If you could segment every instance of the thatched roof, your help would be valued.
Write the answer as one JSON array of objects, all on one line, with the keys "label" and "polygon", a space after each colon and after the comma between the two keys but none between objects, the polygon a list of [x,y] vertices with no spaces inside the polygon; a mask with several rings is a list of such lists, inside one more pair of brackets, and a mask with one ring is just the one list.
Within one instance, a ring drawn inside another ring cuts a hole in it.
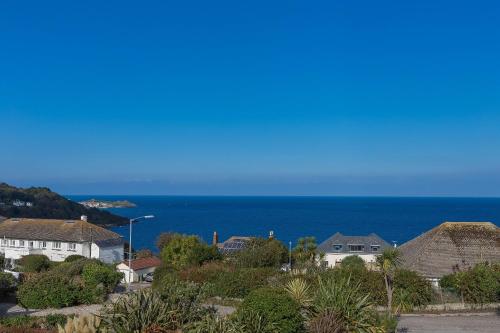
[{"label": "thatched roof", "polygon": [[413,239],[404,244],[399,248],[402,253],[404,262],[404,267],[418,272],[424,276],[430,278],[439,278],[444,275],[452,273],[457,270],[467,269],[478,263],[485,262],[500,262],[500,229],[495,225],[489,222],[446,222]]},{"label": "thatched roof", "polygon": [[77,242],[87,242],[91,240],[97,244],[108,245],[117,245],[123,242],[120,235],[109,230],[82,220],[67,220],[45,219],[11,218],[0,223],[0,238],[52,241]]}]

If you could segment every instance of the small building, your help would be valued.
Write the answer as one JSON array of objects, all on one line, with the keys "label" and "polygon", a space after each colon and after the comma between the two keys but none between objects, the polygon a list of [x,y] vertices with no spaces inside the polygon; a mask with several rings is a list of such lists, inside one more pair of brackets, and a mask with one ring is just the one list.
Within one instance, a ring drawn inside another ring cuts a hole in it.
[{"label": "small building", "polygon": [[123,239],[116,233],[86,221],[86,217],[82,216],[81,220],[34,219],[28,218],[12,218],[0,222],[0,251],[11,264],[23,256],[34,254],[46,255],[52,261],[62,261],[70,255],[79,255],[90,258],[95,258],[107,263],[122,262],[124,253]]},{"label": "small building", "polygon": [[479,263],[488,262],[500,262],[500,228],[489,222],[446,222],[407,242],[399,247],[403,257],[403,266],[408,269],[413,270],[419,273],[430,280],[436,285],[441,277],[456,271],[468,269]]},{"label": "small building", "polygon": [[124,261],[117,265],[116,267],[118,271],[124,273],[124,278],[121,282],[129,283],[129,276],[132,276],[132,282],[136,282],[143,281],[145,276],[149,273],[153,273],[161,264],[161,260],[157,257],[149,257],[147,258],[143,258],[135,259],[131,261],[131,270],[129,270],[129,265],[128,261]]},{"label": "small building", "polygon": [[392,246],[377,235],[373,233],[366,236],[347,236],[337,232],[318,246],[317,251],[319,253],[324,254],[321,264],[325,265],[328,267],[334,267],[342,262],[342,260],[346,257],[354,255],[361,257],[365,262],[369,266],[374,264],[376,260],[376,256],[383,252],[384,249],[391,247]]}]

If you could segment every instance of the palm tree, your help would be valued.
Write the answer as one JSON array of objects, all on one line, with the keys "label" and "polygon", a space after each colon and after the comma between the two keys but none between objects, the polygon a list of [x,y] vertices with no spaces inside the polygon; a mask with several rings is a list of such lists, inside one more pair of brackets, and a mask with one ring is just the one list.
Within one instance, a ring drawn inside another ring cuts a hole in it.
[{"label": "palm tree", "polygon": [[395,270],[400,266],[402,261],[401,254],[399,250],[395,248],[389,248],[385,250],[384,249],[383,253],[376,258],[376,262],[378,267],[384,276],[385,285],[387,293],[387,304],[388,312],[391,312],[392,306],[393,290],[394,292],[393,284],[394,280]]},{"label": "palm tree", "polygon": [[299,264],[309,264],[315,262],[317,245],[315,237],[303,237],[298,239],[297,244],[293,251],[294,256],[296,260]]}]

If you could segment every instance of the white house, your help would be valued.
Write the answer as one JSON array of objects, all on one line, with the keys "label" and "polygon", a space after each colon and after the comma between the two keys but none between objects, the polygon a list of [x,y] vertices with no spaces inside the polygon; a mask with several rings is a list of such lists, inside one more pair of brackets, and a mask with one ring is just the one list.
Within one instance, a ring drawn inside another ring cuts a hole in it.
[{"label": "white house", "polygon": [[356,255],[363,259],[368,266],[373,265],[376,260],[376,256],[380,254],[386,248],[391,247],[392,246],[374,233],[366,236],[346,236],[338,232],[337,232],[318,246],[317,251],[320,253],[324,254],[323,263],[329,267],[333,267],[341,263],[344,258],[348,256]]},{"label": "white house", "polygon": [[128,283],[130,279],[129,280],[129,275],[132,279],[132,282],[137,282],[143,280],[146,274],[154,272],[156,268],[160,266],[161,262],[160,258],[154,257],[147,258],[143,258],[135,259],[131,261],[131,270],[129,270],[128,261],[124,261],[116,266],[118,271],[124,273],[124,278],[122,282]]},{"label": "white house", "polygon": [[90,258],[96,258],[106,263],[122,262],[124,253],[123,239],[116,233],[86,221],[86,217],[82,216],[81,220],[34,219],[28,218],[12,218],[0,222],[0,251],[8,261],[12,262],[26,255],[33,254],[43,254],[53,261],[62,261],[70,255],[79,255]]}]

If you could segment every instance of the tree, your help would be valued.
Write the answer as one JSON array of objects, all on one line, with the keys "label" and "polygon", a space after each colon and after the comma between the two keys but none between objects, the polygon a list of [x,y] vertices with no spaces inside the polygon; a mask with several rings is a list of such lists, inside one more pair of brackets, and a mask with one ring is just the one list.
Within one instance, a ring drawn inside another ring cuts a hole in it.
[{"label": "tree", "polygon": [[387,309],[389,313],[392,309],[392,303],[394,287],[394,278],[396,270],[401,264],[401,254],[399,250],[395,248],[388,248],[383,251],[383,253],[376,258],[376,262],[379,269],[383,273],[387,296]]},{"label": "tree", "polygon": [[153,256],[153,252],[149,249],[142,249],[138,251],[137,251],[135,255],[135,256],[137,259],[144,258],[151,258]]},{"label": "tree", "polygon": [[163,232],[157,237],[156,244],[157,248],[161,251],[168,243],[178,235],[177,233],[169,232]]},{"label": "tree", "polygon": [[198,237],[193,235],[189,236],[185,235],[175,234],[171,240],[163,248],[161,252],[161,257],[165,266],[171,267],[177,270],[193,265],[198,265],[208,261],[217,260],[222,257],[215,246],[210,246],[205,243]]},{"label": "tree", "polygon": [[315,237],[303,237],[298,239],[297,244],[293,250],[292,254],[296,262],[301,265],[314,264],[316,260],[316,255],[317,245]]},{"label": "tree", "polygon": [[255,238],[249,241],[245,249],[239,252],[235,256],[235,261],[238,266],[248,268],[271,267],[277,268],[287,261],[288,251],[284,244],[276,239]]}]

